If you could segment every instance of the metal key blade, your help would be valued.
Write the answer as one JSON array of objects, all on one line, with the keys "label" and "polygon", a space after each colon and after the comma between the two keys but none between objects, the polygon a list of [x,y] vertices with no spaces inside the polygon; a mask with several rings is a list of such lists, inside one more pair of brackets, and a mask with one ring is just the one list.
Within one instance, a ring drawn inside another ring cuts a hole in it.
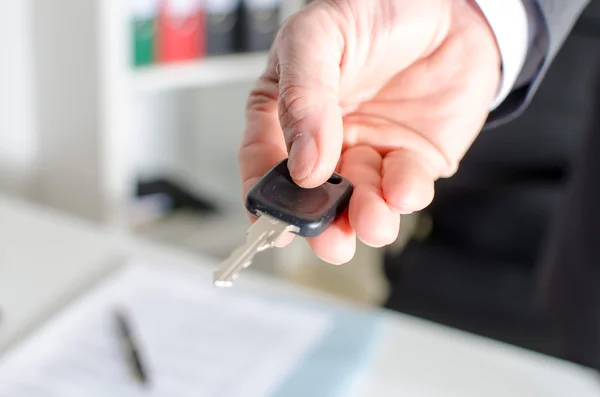
[{"label": "metal key blade", "polygon": [[250,265],[255,255],[259,252],[274,246],[279,238],[287,231],[296,231],[297,228],[276,219],[263,215],[248,229],[246,243],[238,248],[222,263],[220,268],[214,274],[214,284],[218,287],[230,287],[238,276],[240,272]]}]

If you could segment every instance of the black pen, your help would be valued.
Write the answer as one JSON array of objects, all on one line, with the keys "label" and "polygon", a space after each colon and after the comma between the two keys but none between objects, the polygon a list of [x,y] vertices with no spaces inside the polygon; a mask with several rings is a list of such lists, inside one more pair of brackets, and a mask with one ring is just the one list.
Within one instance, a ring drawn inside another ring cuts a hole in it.
[{"label": "black pen", "polygon": [[127,354],[133,371],[138,381],[144,384],[148,382],[148,375],[144,364],[140,355],[139,347],[133,334],[132,329],[128,320],[124,313],[120,310],[116,310],[115,313],[120,333],[124,346],[127,350]]}]

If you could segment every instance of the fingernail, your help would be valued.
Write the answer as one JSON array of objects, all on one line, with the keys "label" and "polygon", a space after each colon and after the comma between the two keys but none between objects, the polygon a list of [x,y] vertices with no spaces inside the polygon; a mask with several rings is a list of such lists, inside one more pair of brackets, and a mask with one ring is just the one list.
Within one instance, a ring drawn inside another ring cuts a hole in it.
[{"label": "fingernail", "polygon": [[318,151],[316,143],[311,134],[300,134],[292,142],[289,155],[288,165],[290,173],[293,179],[298,180],[302,180],[309,176],[309,175],[313,169],[318,158]]}]

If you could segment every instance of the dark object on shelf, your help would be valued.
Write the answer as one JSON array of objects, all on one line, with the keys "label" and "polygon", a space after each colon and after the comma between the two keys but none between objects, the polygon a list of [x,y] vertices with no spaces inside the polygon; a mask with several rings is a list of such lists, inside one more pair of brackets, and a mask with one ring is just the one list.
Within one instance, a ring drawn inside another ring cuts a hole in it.
[{"label": "dark object on shelf", "polygon": [[238,28],[239,18],[239,9],[241,4],[241,0],[231,0],[233,1],[217,2],[213,1],[209,2],[206,11],[206,35],[207,55],[231,54],[237,51],[236,33]]},{"label": "dark object on shelf", "polygon": [[273,1],[273,6],[266,7],[251,0],[243,0],[239,12],[238,36],[239,50],[245,52],[267,51],[271,46],[279,28],[279,18],[281,5],[281,1]]},{"label": "dark object on shelf", "polygon": [[216,213],[218,210],[217,206],[208,200],[198,196],[191,192],[186,188],[167,178],[159,178],[145,181],[139,181],[136,188],[136,196],[141,197],[160,194],[169,197],[172,206],[171,210],[184,209],[192,210],[201,213]]}]

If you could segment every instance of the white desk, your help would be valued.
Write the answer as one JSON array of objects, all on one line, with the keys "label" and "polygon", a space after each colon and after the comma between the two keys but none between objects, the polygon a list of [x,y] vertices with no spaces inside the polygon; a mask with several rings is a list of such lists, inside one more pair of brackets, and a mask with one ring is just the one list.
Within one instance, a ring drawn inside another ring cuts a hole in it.
[{"label": "white desk", "polygon": [[[422,397],[561,397],[570,396],[585,397],[600,396],[600,382],[595,373],[581,367],[398,314],[387,313],[388,320],[369,367],[359,381],[353,397]],[[80,292],[119,265],[124,257],[133,254],[193,268],[200,272],[210,272],[212,268],[199,264],[198,258],[188,254],[116,234],[76,220],[70,219],[0,196],[0,308],[4,313],[0,326],[0,353],[18,340]],[[301,295],[309,299],[328,299],[323,296],[282,283],[252,274],[244,274],[245,285],[288,295]]]}]

